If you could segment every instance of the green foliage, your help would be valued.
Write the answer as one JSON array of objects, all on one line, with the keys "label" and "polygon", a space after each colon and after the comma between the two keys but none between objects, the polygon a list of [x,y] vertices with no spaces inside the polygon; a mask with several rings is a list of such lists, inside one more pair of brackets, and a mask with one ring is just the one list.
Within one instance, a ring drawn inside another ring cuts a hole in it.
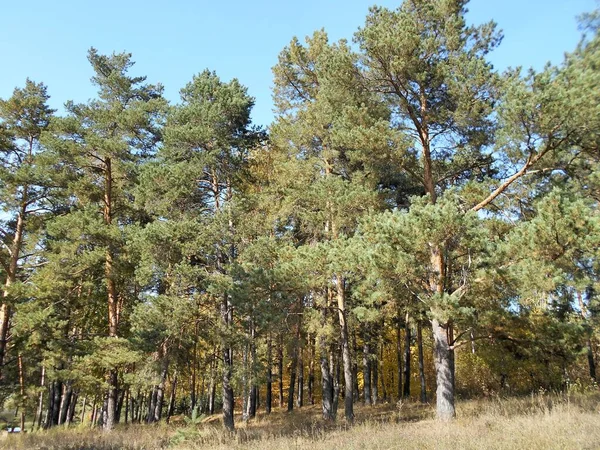
[{"label": "green foliage", "polygon": [[353,41],[331,42],[323,29],[302,40],[295,38],[282,50],[273,71],[276,118],[268,133],[250,122],[254,100],[236,78],[225,82],[208,69],[198,74],[180,90],[180,102],[168,106],[160,86],[130,74],[134,66],[129,53],[101,54],[93,48],[88,53],[98,97],[81,104],[68,101],[60,118],[48,106],[47,86],[29,81],[0,104],[0,276],[4,286],[0,317],[1,356],[2,399],[31,413],[41,395],[48,427],[54,423],[49,395],[62,386],[102,404],[106,390],[128,395],[137,408],[143,400],[152,422],[173,390],[175,411],[192,413],[172,441],[178,445],[206,438],[199,425],[208,409],[207,398],[229,383],[247,407],[252,388],[273,379],[273,368],[281,363],[286,389],[301,354],[315,376],[311,389],[319,400],[322,372],[335,384],[360,364],[362,344],[373,344],[367,360],[381,368],[381,388],[391,388],[402,346],[417,347],[410,337],[411,327],[421,330],[425,349],[436,352],[424,358],[424,377],[431,392],[435,361],[449,400],[456,392],[469,396],[567,389],[569,385],[594,386],[593,367],[598,347],[600,231],[599,87],[600,67],[598,11],[581,19],[585,35],[563,63],[537,72],[518,68],[497,74],[486,57],[502,41],[494,23],[467,25],[466,0],[406,0],[395,10],[373,6]]}]

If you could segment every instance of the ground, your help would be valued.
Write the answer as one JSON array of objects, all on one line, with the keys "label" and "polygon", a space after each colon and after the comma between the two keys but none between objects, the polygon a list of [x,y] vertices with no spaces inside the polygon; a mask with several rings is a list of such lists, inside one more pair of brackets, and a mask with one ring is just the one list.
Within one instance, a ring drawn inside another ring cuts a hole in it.
[{"label": "ground", "polygon": [[325,449],[329,450],[356,449],[591,449],[600,448],[600,394],[560,396],[544,394],[508,399],[495,398],[458,402],[457,419],[450,423],[440,423],[433,418],[433,406],[409,402],[384,404],[373,407],[356,406],[356,424],[350,428],[343,419],[334,424],[323,424],[318,406],[308,406],[290,413],[277,409],[269,416],[262,414],[245,424],[238,418],[236,434],[223,433],[218,416],[204,418],[195,425],[179,416],[170,424],[122,426],[110,433],[78,427],[17,435],[4,435],[0,441],[0,448],[20,450],[112,450],[173,449],[178,450],[213,449]]}]

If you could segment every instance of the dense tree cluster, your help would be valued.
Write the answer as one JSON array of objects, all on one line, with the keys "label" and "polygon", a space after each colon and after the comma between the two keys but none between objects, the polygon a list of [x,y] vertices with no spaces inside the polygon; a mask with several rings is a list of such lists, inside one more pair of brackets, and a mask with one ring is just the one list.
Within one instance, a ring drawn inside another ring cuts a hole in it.
[{"label": "dense tree cluster", "polygon": [[129,74],[133,64],[130,54],[101,55],[93,48],[88,53],[98,97],[80,105],[69,101],[62,116],[49,108],[47,86],[29,80],[0,105],[0,276],[4,285],[0,313],[0,401],[44,428],[80,421],[110,429],[120,422],[155,422],[174,414],[222,412],[225,427],[233,430],[235,410],[247,421],[259,410],[321,403],[324,420],[336,420],[339,399],[343,400],[345,421],[353,422],[355,401],[371,404],[401,398],[435,400],[438,419],[455,417],[455,397],[595,385],[596,379],[600,234],[600,41],[598,14],[582,17],[583,39],[558,67],[549,65],[539,72],[514,69],[500,75],[485,58],[502,40],[493,22],[474,27],[465,24],[466,0],[406,0],[397,10],[373,7],[352,41],[330,42],[324,30],[285,46],[273,71],[276,119],[267,130],[251,125],[253,99],[236,79],[225,83],[212,71],[199,72],[180,92],[180,102],[168,104],[160,86]]}]

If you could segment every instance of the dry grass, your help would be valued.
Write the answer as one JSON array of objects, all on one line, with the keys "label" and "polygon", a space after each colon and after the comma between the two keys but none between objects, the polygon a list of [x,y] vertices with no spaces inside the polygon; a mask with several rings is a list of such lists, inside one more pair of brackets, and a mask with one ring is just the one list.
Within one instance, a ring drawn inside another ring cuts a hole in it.
[{"label": "dry grass", "polygon": [[237,433],[230,435],[223,432],[217,417],[211,417],[197,427],[170,425],[121,427],[111,433],[85,429],[60,430],[5,437],[0,443],[0,448],[42,450],[112,450],[123,449],[127,450],[174,449],[178,450],[219,449],[354,449],[483,449],[600,449],[600,394],[573,397],[538,395],[517,399],[493,399],[463,402],[458,404],[458,419],[450,424],[434,421],[432,407],[413,403],[382,405],[374,408],[358,406],[356,424],[349,428],[342,419],[335,424],[323,424],[318,407],[308,407],[290,414],[279,410],[269,416],[261,415],[247,424],[238,422]]}]

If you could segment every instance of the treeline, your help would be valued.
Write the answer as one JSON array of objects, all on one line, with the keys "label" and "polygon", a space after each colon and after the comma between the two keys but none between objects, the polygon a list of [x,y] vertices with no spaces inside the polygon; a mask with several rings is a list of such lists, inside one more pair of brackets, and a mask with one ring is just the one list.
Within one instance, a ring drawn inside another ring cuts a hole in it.
[{"label": "treeline", "polygon": [[494,23],[468,27],[464,0],[407,0],[396,10],[374,7],[350,42],[329,42],[326,31],[317,31],[303,43],[294,38],[281,53],[273,72],[276,119],[267,130],[251,125],[253,99],[236,79],[225,83],[212,71],[201,72],[180,91],[180,102],[168,104],[161,87],[129,73],[133,63],[129,54],[104,55],[89,50],[97,97],[84,103],[67,102],[62,116],[49,108],[47,86],[29,80],[0,104],[1,276],[4,283],[0,316],[1,401],[39,429],[81,421],[109,428],[120,422],[155,422],[173,415],[222,411],[225,428],[234,429],[234,411],[242,411],[243,421],[276,406],[289,409],[320,402],[325,420],[335,420],[341,400],[346,421],[353,423],[355,402],[375,403],[404,397],[436,402],[437,417],[446,420],[455,416],[455,396],[526,392],[592,386],[596,381],[600,174],[600,41],[597,12],[581,18],[583,40],[561,63],[538,72],[513,69],[499,74],[485,58],[502,40]]}]

